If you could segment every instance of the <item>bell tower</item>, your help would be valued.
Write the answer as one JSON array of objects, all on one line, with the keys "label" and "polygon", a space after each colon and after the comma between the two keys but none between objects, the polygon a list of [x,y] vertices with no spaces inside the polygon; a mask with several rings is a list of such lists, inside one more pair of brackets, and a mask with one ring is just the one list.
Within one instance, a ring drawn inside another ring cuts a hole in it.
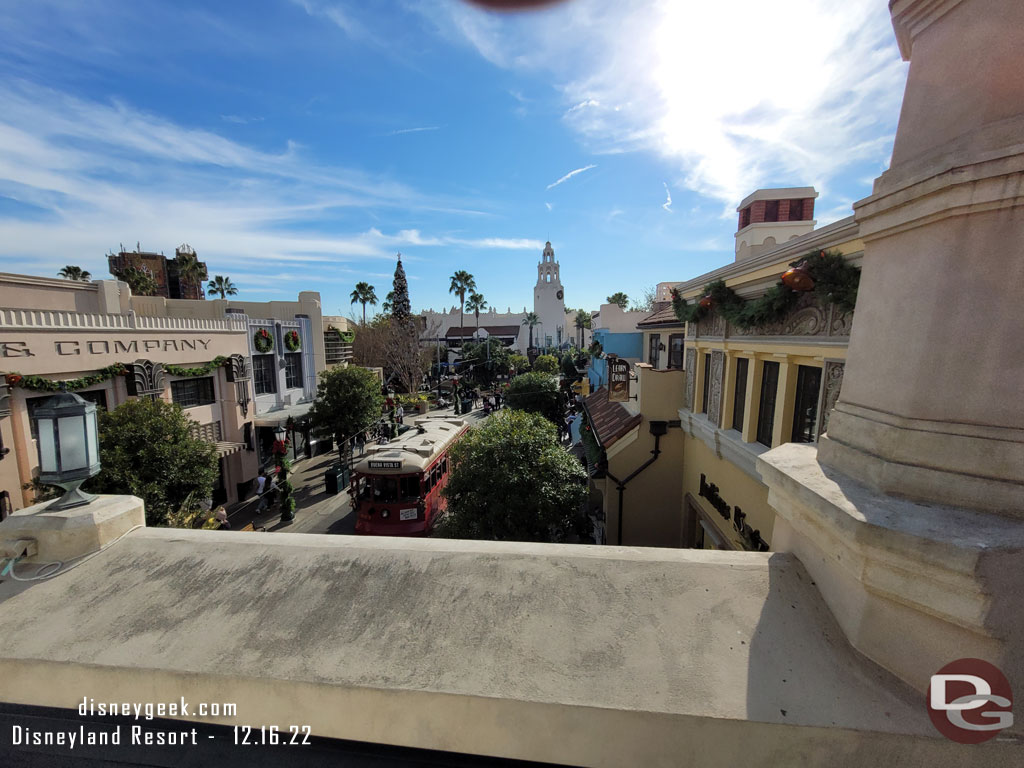
[{"label": "bell tower", "polygon": [[542,258],[538,265],[538,275],[534,293],[534,311],[541,322],[534,330],[534,344],[539,347],[550,345],[557,346],[566,341],[565,320],[564,289],[560,281],[560,265],[555,259],[551,242],[547,242],[542,253]]}]

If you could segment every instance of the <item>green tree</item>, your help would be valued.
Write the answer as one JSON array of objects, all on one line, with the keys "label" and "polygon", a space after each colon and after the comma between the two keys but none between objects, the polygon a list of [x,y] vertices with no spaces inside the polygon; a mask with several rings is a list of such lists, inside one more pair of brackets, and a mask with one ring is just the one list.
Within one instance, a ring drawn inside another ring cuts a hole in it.
[{"label": "green tree", "polygon": [[551,375],[545,373],[531,372],[516,376],[510,384],[506,394],[506,401],[509,408],[538,414],[556,423],[562,418],[561,396],[558,391],[556,382]]},{"label": "green tree", "polygon": [[611,304],[616,304],[623,310],[627,309],[629,298],[625,292],[618,291],[607,297],[607,302]]},{"label": "green tree", "polygon": [[492,416],[486,423],[472,430],[451,449],[451,471],[443,493],[447,501],[447,512],[439,530],[440,535],[456,538],[511,541],[562,541],[584,532],[586,526],[580,511],[586,496],[586,473],[579,461],[558,445],[555,427],[538,415],[516,411],[504,411]]},{"label": "green tree", "polygon": [[205,265],[199,261],[195,252],[187,246],[183,246],[177,250],[175,259],[179,280],[188,284],[197,286],[201,298],[202,290],[202,281],[207,279],[207,273]]},{"label": "green tree", "polygon": [[538,315],[534,312],[528,312],[521,323],[529,326],[529,340],[528,347],[533,348],[533,328],[540,323]]},{"label": "green tree", "polygon": [[509,369],[512,374],[520,373],[524,373],[530,370],[530,366],[528,358],[526,356],[519,354],[512,354],[509,356],[508,363]]},{"label": "green tree", "polygon": [[559,361],[554,355],[546,354],[536,358],[533,364],[533,370],[539,373],[556,374],[559,369]]},{"label": "green tree", "polygon": [[400,252],[397,258],[397,265],[394,275],[393,290],[389,296],[390,311],[394,319],[401,323],[407,322],[411,315],[411,307],[406,276],[401,260]]},{"label": "green tree", "polygon": [[321,372],[316,397],[309,412],[314,429],[319,433],[333,436],[340,452],[344,447],[344,442],[379,419],[384,401],[378,379],[370,370],[356,366],[332,368]]},{"label": "green tree", "polygon": [[200,500],[209,498],[218,473],[218,458],[213,444],[194,436],[192,432],[195,423],[185,415],[180,406],[167,403],[161,400],[133,399],[100,416],[100,459],[102,470],[89,487],[101,493],[134,495],[144,499],[147,526],[167,526],[170,517],[185,505],[190,496]]},{"label": "green tree", "polygon": [[577,330],[578,347],[583,348],[584,329],[589,329],[591,326],[591,321],[592,319],[590,313],[582,309],[576,311],[575,320],[575,326]]},{"label": "green tree", "polygon": [[208,283],[207,290],[208,295],[219,295],[221,299],[226,299],[226,295],[238,295],[238,290],[229,277],[217,275]]},{"label": "green tree", "polygon": [[561,373],[570,381],[575,381],[579,376],[573,356],[567,353],[561,358]]},{"label": "green tree", "polygon": [[351,304],[361,303],[363,311],[363,324],[365,327],[366,321],[366,305],[369,304],[374,307],[378,302],[374,287],[366,282],[359,282],[350,294]]},{"label": "green tree", "polygon": [[463,349],[463,360],[468,361],[473,360],[473,376],[477,382],[483,385],[490,385],[493,381],[495,375],[505,373],[509,370],[510,353],[507,347],[495,338],[488,338],[478,342],[467,342]]},{"label": "green tree", "polygon": [[[467,292],[475,291],[476,287],[475,280],[473,275],[464,270],[457,270],[451,277],[449,292],[458,296],[460,300],[460,335],[464,326],[464,321],[465,299]],[[462,340],[460,337],[460,345]]]},{"label": "green tree", "polygon": [[636,311],[653,312],[656,299],[656,289],[653,287],[648,287],[643,290],[643,298],[634,302],[631,311]]},{"label": "green tree", "polygon": [[142,296],[151,296],[156,295],[158,288],[156,282],[149,274],[134,266],[129,265],[123,269],[111,272],[116,278],[128,284],[132,294]]},{"label": "green tree", "polygon": [[91,279],[91,273],[77,266],[71,265],[67,265],[58,272],[58,276],[65,279],[76,281],[89,282]]},{"label": "green tree", "polygon": [[482,294],[472,291],[470,295],[469,299],[466,303],[466,308],[475,315],[477,332],[479,332],[479,320],[480,312],[486,309],[488,305]]}]

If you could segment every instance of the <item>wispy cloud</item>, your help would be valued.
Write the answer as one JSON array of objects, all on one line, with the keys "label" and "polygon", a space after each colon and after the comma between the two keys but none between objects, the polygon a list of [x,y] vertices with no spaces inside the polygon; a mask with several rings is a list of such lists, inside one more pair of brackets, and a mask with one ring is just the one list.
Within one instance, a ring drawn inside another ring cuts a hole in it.
[{"label": "wispy cloud", "polygon": [[[564,119],[594,154],[651,150],[677,165],[682,186],[724,202],[726,210],[753,189],[768,184],[823,184],[856,166],[888,161],[907,70],[896,53],[885,3],[736,0],[730,3],[682,3],[677,0],[639,0],[631,3],[595,0],[584,3],[567,3],[528,18],[503,19],[455,4],[449,7],[449,29],[497,66],[545,76],[558,85],[564,104]],[[753,72],[771,72],[773,77],[750,80]]]},{"label": "wispy cloud", "polygon": [[428,131],[435,131],[440,130],[440,126],[427,126],[425,127],[419,127],[400,129],[392,131],[385,135],[391,136]]},{"label": "wispy cloud", "polygon": [[665,190],[666,195],[666,199],[665,203],[661,206],[664,210],[671,213],[672,211],[671,204],[672,206],[672,200],[670,192],[667,183],[663,182],[663,186]]},{"label": "wispy cloud", "polygon": [[545,189],[549,190],[556,187],[575,176],[589,170],[598,167],[594,164],[589,164],[589,165],[573,170],[563,176],[556,181],[548,185]]},{"label": "wispy cloud", "polygon": [[257,122],[261,122],[265,119],[262,116],[258,117],[247,117],[235,115],[220,115],[222,121],[237,124],[247,124]]},{"label": "wispy cloud", "polygon": [[327,19],[340,29],[352,40],[371,43],[379,45],[380,41],[357,19],[339,3],[316,0],[292,0],[293,3],[303,8],[309,16],[319,16]]},{"label": "wispy cloud", "polygon": [[549,202],[545,202],[544,204],[549,212],[553,210],[553,205]]}]

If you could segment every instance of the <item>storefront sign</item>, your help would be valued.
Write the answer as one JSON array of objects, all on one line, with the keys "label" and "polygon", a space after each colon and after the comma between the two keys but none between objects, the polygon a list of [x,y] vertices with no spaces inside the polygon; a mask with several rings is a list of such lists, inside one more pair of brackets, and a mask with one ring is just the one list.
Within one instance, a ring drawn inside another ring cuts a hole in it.
[{"label": "storefront sign", "polygon": [[[120,340],[92,340],[88,341],[68,340],[57,340],[53,342],[54,352],[59,356],[102,355],[117,354],[138,354],[159,351],[206,351],[212,339],[148,339],[124,341]],[[33,357],[37,354],[29,346],[27,341],[0,341],[0,357],[8,358],[17,357]]]},{"label": "storefront sign", "polygon": [[759,530],[753,528],[745,522],[747,515],[738,506],[733,508],[720,496],[718,486],[712,483],[708,483],[705,475],[701,473],[699,495],[707,500],[716,511],[726,520],[732,519],[734,529],[747,550],[764,552],[769,550],[769,545],[761,536]]},{"label": "storefront sign", "polygon": [[609,391],[608,400],[611,402],[627,402],[630,398],[629,390],[630,376],[629,372],[630,370],[628,361],[617,358],[609,357],[607,358],[609,377]]}]

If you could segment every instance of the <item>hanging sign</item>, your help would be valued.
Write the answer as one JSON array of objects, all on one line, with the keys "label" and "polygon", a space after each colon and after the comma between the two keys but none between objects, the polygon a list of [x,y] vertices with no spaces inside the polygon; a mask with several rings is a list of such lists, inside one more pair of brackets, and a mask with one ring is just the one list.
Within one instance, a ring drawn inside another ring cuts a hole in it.
[{"label": "hanging sign", "polygon": [[629,388],[630,380],[630,370],[628,361],[615,357],[607,357],[609,376],[609,402],[627,402],[630,398]]}]

